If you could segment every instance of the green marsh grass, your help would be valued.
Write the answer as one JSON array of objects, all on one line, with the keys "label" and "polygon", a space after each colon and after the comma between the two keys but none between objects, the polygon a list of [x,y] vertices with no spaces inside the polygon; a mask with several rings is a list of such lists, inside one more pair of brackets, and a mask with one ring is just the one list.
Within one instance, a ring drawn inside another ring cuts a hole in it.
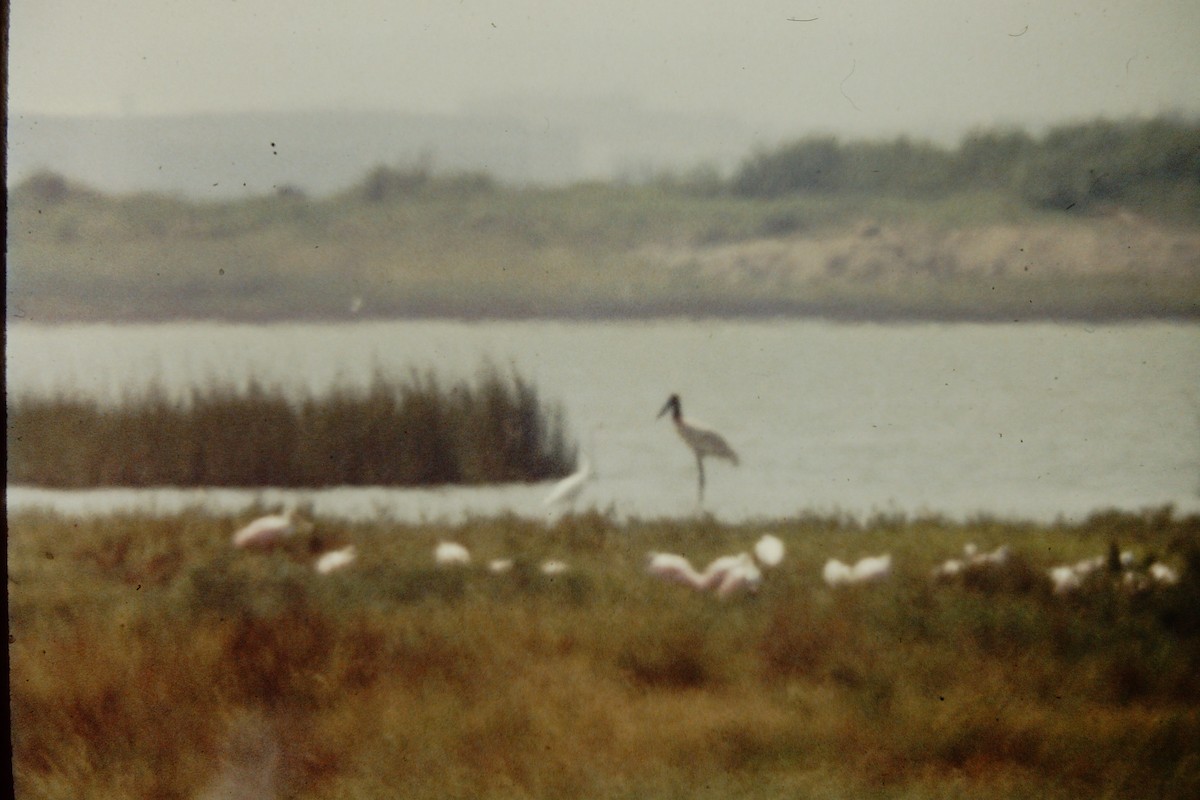
[{"label": "green marsh grass", "polygon": [[268,486],[425,485],[543,480],[571,472],[576,448],[566,438],[562,408],[542,401],[535,387],[518,375],[505,376],[488,366],[474,380],[445,384],[431,373],[412,372],[403,380],[377,374],[366,388],[336,387],[322,395],[293,398],[279,388],[268,388],[253,380],[243,388],[217,384],[193,390],[187,398],[174,400],[160,386],[133,393],[114,406],[64,395],[10,397],[7,404],[8,482],[70,488],[105,486]]},{"label": "green marsh grass", "polygon": [[[940,519],[803,517],[760,525],[724,525],[710,519],[618,522],[600,513],[565,516],[551,527],[512,517],[481,518],[454,525],[318,520],[311,535],[321,548],[355,544],[360,559],[343,571],[321,577],[312,570],[315,542],[301,541],[271,553],[233,552],[228,539],[243,519],[189,512],[162,518],[125,514],[81,518],[26,511],[9,518],[10,655],[15,775],[18,797],[216,797],[234,789],[260,797],[703,798],[734,797],[1195,797],[1200,780],[1200,519],[1163,512],[1102,514],[1080,523],[1043,525],[983,519],[960,523]],[[765,529],[783,538],[789,553],[756,594],[725,601],[655,581],[642,572],[647,550],[681,551],[696,563],[749,547]],[[1072,597],[1055,596],[1044,576],[1046,567],[1106,551],[1112,541],[1141,555],[1155,554],[1183,571],[1180,584],[1132,595],[1099,579]],[[1000,573],[934,584],[928,570],[970,541],[984,550],[1008,543],[1015,557]],[[826,557],[851,558],[891,551],[896,571],[884,584],[830,590],[818,578]],[[442,539],[460,541],[474,554],[468,568],[438,569],[431,552]],[[567,561],[568,573],[547,577],[537,567],[547,557]],[[496,556],[515,559],[513,571],[493,576],[483,565]]]}]

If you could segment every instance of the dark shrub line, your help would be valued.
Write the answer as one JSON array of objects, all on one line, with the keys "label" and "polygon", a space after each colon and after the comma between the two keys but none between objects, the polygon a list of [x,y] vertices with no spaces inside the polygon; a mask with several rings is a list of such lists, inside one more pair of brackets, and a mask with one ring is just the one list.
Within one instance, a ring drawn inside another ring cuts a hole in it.
[{"label": "dark shrub line", "polygon": [[1200,182],[1200,125],[1166,116],[1147,120],[1112,121],[1102,120],[1054,128],[1038,139],[1020,130],[982,130],[965,137],[954,151],[903,137],[887,142],[843,142],[831,136],[808,137],[748,157],[728,183],[732,193],[749,197],[773,197],[798,193],[902,193],[923,196],[941,196],[968,188],[1011,191],[1031,207],[1062,210],[1090,208],[1108,203],[1137,202],[1166,193],[1181,192],[1191,198],[1185,201],[1195,211],[1196,189]]}]

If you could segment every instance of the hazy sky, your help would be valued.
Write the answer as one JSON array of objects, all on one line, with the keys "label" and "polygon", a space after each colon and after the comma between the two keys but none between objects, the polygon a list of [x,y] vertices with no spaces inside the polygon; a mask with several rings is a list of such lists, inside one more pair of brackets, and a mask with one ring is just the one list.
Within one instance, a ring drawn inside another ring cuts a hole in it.
[{"label": "hazy sky", "polygon": [[652,109],[727,112],[764,131],[949,135],[977,126],[1045,123],[1174,111],[1200,115],[1200,2],[1157,0],[1106,2],[959,0],[829,2],[698,0],[662,2],[643,0],[548,4],[540,0],[475,1],[173,0],[11,0],[9,113],[145,114],[256,110],[359,109],[453,111],[518,96],[627,96]]}]

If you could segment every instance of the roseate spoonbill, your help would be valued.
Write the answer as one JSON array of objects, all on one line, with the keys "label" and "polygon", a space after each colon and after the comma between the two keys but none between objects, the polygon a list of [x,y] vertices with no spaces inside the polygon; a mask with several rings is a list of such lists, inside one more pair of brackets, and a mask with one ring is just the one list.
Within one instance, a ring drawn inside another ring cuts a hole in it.
[{"label": "roseate spoonbill", "polygon": [[297,511],[292,509],[285,512],[259,517],[236,531],[232,538],[232,545],[239,548],[256,547],[269,547],[295,535],[301,526]]},{"label": "roseate spoonbill", "polygon": [[696,571],[688,559],[681,555],[670,553],[650,552],[647,559],[646,571],[650,574],[668,581],[684,584],[698,590],[704,587],[704,577]]}]

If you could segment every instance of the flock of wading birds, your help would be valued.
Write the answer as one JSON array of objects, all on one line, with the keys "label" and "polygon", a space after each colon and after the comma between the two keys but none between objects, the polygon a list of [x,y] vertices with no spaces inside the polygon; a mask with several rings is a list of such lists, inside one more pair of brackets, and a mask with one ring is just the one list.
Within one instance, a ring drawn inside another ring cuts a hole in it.
[{"label": "flock of wading birds", "polygon": [[[771,534],[762,535],[751,550],[716,558],[702,570],[697,570],[683,554],[649,552],[645,571],[652,576],[724,598],[740,593],[757,591],[763,581],[763,570],[780,566],[786,553],[783,541]],[[1074,564],[1051,567],[1047,573],[1055,594],[1066,594],[1079,590],[1090,577],[1112,571],[1120,575],[1120,583],[1130,590],[1142,591],[1154,584],[1171,585],[1178,582],[1179,574],[1171,567],[1155,560],[1140,569],[1136,557],[1130,550],[1108,556],[1099,555]],[[657,416],[670,412],[675,428],[696,458],[698,477],[698,502],[702,503],[705,485],[704,457],[716,457],[738,465],[738,456],[719,433],[701,424],[684,419],[679,395],[672,394]],[[313,527],[293,510],[261,517],[240,528],[231,539],[235,548],[269,549]],[[893,572],[891,554],[864,557],[852,565],[830,558],[822,569],[822,578],[830,588],[883,581]],[[1012,555],[1007,545],[981,554],[973,544],[966,544],[961,558],[951,558],[934,568],[931,577],[941,580],[954,580],[969,569],[1004,568]],[[582,458],[579,470],[556,483],[543,504],[572,506],[593,474],[587,457]],[[354,544],[321,553],[314,561],[315,572],[326,574],[348,567],[358,558]],[[459,543],[442,541],[433,549],[434,564],[448,568],[469,566],[472,554]],[[569,565],[559,560],[546,560],[539,565],[542,573],[551,577],[569,571]],[[492,559],[486,567],[496,575],[512,570],[513,559]]]}]

